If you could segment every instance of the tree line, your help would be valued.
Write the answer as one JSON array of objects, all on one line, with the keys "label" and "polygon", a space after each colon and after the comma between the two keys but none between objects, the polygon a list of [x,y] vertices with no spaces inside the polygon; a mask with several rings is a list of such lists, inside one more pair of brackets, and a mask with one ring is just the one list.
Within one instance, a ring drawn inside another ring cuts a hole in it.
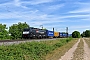
[{"label": "tree line", "polygon": [[[0,40],[7,39],[21,39],[22,37],[22,32],[24,28],[29,28],[30,27],[26,22],[22,23],[20,22],[17,24],[15,24],[11,25],[8,29],[6,25],[7,24],[0,24]],[[85,30],[87,31],[84,31],[81,35],[79,31],[76,31],[72,32],[72,37],[75,38],[86,37],[90,37],[90,30]]]},{"label": "tree line", "polygon": [[19,22],[18,24],[13,24],[13,25],[9,27],[9,31],[8,28],[7,29],[6,24],[0,24],[0,38],[1,40],[6,39],[21,39],[22,37],[22,32],[24,28],[28,28],[29,26],[26,22],[24,23]]},{"label": "tree line", "polygon": [[80,32],[79,31],[75,31],[72,33],[72,37],[75,38],[86,37],[90,37],[90,30],[88,30],[84,31],[84,32],[80,34]]}]

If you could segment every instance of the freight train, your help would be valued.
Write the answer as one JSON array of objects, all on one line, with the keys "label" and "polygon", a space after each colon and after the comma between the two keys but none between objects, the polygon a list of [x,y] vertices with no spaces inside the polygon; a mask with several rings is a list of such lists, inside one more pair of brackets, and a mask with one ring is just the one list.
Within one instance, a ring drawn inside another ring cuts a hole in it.
[{"label": "freight train", "polygon": [[42,29],[31,27],[29,28],[25,28],[23,31],[22,37],[25,38],[31,38],[29,39],[34,38],[59,38],[68,37],[68,33],[58,32],[48,30]]}]

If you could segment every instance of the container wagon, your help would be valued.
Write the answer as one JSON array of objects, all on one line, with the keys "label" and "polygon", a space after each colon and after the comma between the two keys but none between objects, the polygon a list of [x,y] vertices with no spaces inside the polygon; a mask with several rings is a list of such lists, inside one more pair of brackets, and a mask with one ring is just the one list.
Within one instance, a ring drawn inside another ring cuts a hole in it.
[{"label": "container wagon", "polygon": [[61,32],[59,32],[59,37],[62,38],[63,38],[63,33]]},{"label": "container wagon", "polygon": [[59,36],[60,38],[64,38],[68,37],[68,33],[60,32],[59,31]]},{"label": "container wagon", "polygon": [[54,37],[57,38],[59,37],[59,32],[54,32]]},{"label": "container wagon", "polygon": [[68,37],[68,33],[63,33],[63,37],[66,37],[64,38]]},{"label": "container wagon", "polygon": [[47,30],[46,35],[47,38],[53,38],[54,36],[54,32],[52,31]]}]

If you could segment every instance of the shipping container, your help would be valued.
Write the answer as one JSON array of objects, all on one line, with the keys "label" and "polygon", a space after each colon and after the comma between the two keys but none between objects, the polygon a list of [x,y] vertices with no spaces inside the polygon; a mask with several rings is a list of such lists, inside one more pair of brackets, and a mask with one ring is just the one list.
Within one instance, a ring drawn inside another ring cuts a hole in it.
[{"label": "shipping container", "polygon": [[61,32],[59,32],[59,37],[63,38],[61,37],[63,37],[63,33]]},{"label": "shipping container", "polygon": [[63,37],[67,37],[67,33],[63,33]]},{"label": "shipping container", "polygon": [[64,33],[63,35],[64,37],[68,37],[68,33]]},{"label": "shipping container", "polygon": [[59,37],[59,32],[54,32],[54,37]]},{"label": "shipping container", "polygon": [[47,37],[54,37],[54,32],[52,31],[47,30]]},{"label": "shipping container", "polygon": [[64,37],[68,37],[68,33],[62,32],[61,32],[58,34],[60,35],[58,36],[63,38]]}]

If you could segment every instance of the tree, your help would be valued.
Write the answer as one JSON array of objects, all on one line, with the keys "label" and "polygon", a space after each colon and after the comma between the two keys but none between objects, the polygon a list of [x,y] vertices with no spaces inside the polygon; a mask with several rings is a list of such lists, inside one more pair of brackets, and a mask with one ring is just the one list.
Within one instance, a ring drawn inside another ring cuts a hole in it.
[{"label": "tree", "polygon": [[72,33],[72,37],[75,38],[80,38],[80,33],[81,32],[75,31]]},{"label": "tree", "polygon": [[85,37],[90,37],[90,30],[86,30],[85,33]]},{"label": "tree", "polygon": [[9,34],[7,30],[5,29],[7,29],[6,24],[0,24],[0,39],[8,39]]},{"label": "tree", "polygon": [[85,31],[80,35],[83,37],[90,37],[90,30],[87,30]]},{"label": "tree", "polygon": [[12,38],[13,39],[22,38],[22,32],[24,28],[28,28],[29,26],[26,22],[24,23],[19,22],[18,24],[14,24],[10,27],[9,28],[9,33],[11,34]]},{"label": "tree", "polygon": [[80,35],[83,37],[85,37],[85,32],[84,32]]}]

